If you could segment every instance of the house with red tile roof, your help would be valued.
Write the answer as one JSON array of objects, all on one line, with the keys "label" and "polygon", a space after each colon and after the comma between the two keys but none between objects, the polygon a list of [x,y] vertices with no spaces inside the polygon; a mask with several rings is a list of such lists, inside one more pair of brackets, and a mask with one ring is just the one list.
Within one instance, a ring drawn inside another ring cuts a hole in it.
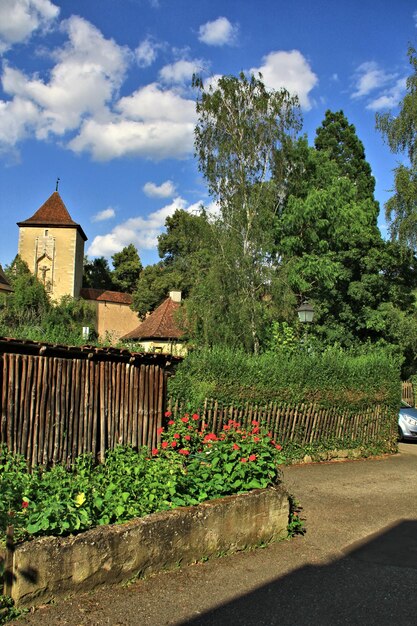
[{"label": "house with red tile roof", "polygon": [[13,289],[4,272],[1,265],[0,266],[0,294],[13,292]]},{"label": "house with red tile roof", "polygon": [[137,328],[121,337],[121,341],[133,341],[138,342],[142,345],[146,352],[161,352],[175,355],[176,356],[183,356],[187,353],[187,348],[184,340],[185,332],[180,326],[177,316],[180,308],[181,296],[181,292],[177,291],[171,291],[166,299],[151,313],[145,319]]},{"label": "house with red tile roof", "polygon": [[80,297],[90,302],[95,307],[95,316],[96,322],[95,329],[98,335],[102,339],[108,339],[112,344],[116,341],[123,335],[138,325],[139,321],[138,314],[131,309],[133,300],[130,294],[108,290],[88,288],[82,288],[80,292]]}]

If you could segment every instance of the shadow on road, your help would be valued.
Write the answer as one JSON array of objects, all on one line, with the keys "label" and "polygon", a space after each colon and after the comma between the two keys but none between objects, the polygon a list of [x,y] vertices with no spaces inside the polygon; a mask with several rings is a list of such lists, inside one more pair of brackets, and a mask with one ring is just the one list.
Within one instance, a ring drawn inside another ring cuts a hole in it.
[{"label": "shadow on road", "polygon": [[391,625],[408,626],[417,624],[417,522],[404,520],[347,548],[343,557],[324,566],[306,566],[196,618],[183,623],[192,626],[243,626],[282,625],[301,626],[322,626],[342,624]]}]

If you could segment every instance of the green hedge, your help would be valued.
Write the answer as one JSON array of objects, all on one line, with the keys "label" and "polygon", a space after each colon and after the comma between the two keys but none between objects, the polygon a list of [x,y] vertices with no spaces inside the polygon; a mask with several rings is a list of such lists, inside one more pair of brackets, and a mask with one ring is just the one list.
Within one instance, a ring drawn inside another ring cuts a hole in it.
[{"label": "green hedge", "polygon": [[196,350],[190,353],[178,367],[174,376],[169,380],[169,392],[171,396],[196,410],[201,408],[206,397],[217,399],[220,403],[242,405],[247,401],[264,405],[271,401],[283,401],[296,404],[314,402],[318,405],[327,407],[337,405],[342,409],[359,410],[377,403],[398,411],[401,396],[400,373],[400,360],[388,351],[381,349],[362,354],[349,353],[340,349],[328,349],[322,353],[268,353],[258,356],[236,351],[216,348]]}]

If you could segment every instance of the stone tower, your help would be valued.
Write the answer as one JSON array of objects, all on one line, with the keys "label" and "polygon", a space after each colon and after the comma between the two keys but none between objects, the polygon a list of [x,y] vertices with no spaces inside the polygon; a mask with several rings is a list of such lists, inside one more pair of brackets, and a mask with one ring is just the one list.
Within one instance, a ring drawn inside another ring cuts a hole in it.
[{"label": "stone tower", "polygon": [[45,286],[52,299],[59,300],[62,296],[67,295],[78,298],[82,284],[84,248],[84,242],[88,239],[80,225],[73,221],[58,192],[56,190],[37,211],[30,218],[17,223],[19,230],[18,254],[28,264],[29,268]]}]

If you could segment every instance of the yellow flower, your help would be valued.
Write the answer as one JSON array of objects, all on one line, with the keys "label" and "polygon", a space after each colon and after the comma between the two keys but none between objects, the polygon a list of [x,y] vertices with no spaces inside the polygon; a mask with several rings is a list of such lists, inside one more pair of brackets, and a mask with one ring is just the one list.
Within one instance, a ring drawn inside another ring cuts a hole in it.
[{"label": "yellow flower", "polygon": [[77,507],[80,507],[85,502],[86,498],[85,494],[82,492],[81,492],[76,495],[74,500]]}]

